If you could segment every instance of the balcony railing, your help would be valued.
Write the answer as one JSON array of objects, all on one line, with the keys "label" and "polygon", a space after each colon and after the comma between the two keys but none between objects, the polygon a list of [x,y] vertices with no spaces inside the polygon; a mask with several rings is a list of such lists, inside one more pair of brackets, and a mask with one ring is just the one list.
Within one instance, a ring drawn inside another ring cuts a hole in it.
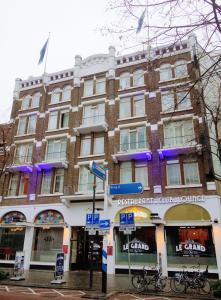
[{"label": "balcony railing", "polygon": [[120,144],[116,146],[116,152],[138,152],[143,150],[148,149],[148,145],[147,141],[140,141],[136,142],[133,142]]},{"label": "balcony railing", "polygon": [[82,124],[83,126],[92,125],[92,126],[97,124],[104,123],[105,121],[105,115],[97,115],[89,117],[84,117],[82,120]]},{"label": "balcony railing", "polygon": [[66,151],[62,151],[58,152],[55,152],[47,153],[45,157],[45,161],[49,162],[58,161],[65,161],[66,159]]},{"label": "balcony railing", "polygon": [[166,148],[183,147],[195,146],[196,144],[196,139],[194,135],[184,135],[186,136],[181,136],[165,138],[163,143],[161,144],[161,148]]},{"label": "balcony railing", "polygon": [[[79,184],[78,187],[78,191],[79,193],[88,194],[92,193],[93,189],[93,183],[85,183],[83,184]],[[96,191],[102,191],[104,190],[104,186],[103,182],[97,182],[96,185]]]},{"label": "balcony railing", "polygon": [[15,156],[14,160],[14,164],[20,165],[19,164],[31,163],[32,161],[32,155],[28,155],[20,156],[22,155],[18,155],[16,156]]}]

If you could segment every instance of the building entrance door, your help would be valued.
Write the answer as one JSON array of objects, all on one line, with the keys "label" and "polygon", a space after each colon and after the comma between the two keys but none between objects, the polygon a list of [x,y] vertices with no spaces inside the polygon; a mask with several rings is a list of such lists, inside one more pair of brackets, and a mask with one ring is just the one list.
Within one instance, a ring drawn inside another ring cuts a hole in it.
[{"label": "building entrance door", "polygon": [[84,227],[73,227],[72,229],[71,248],[70,269],[73,270],[86,270],[90,269],[90,265],[92,262],[93,266],[93,270],[101,270],[102,258],[102,244],[103,240],[102,236],[97,235],[93,236],[88,235],[88,232],[84,230]]}]

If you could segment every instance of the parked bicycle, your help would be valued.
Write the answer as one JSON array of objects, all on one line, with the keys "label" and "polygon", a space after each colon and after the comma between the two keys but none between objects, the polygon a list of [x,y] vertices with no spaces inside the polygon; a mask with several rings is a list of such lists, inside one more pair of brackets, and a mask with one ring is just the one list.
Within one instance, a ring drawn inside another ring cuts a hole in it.
[{"label": "parked bicycle", "polygon": [[135,274],[132,278],[132,284],[134,288],[135,288],[137,292],[141,292],[150,290],[154,290],[158,292],[161,291],[167,292],[171,291],[170,284],[168,284],[168,279],[167,277],[162,275],[162,273],[159,268],[153,268],[149,269],[149,270],[144,267],[140,273],[139,274]]},{"label": "parked bicycle", "polygon": [[186,292],[188,288],[196,290],[198,293],[203,294],[209,294],[211,290],[210,285],[210,284],[207,278],[208,272],[208,265],[205,270],[205,271],[201,272],[200,269],[200,265],[196,266],[198,267],[193,266],[193,272],[188,271],[186,270],[186,266],[183,266],[183,271],[175,274],[175,277],[172,278],[170,282],[171,286],[171,288],[175,293],[179,293]]}]

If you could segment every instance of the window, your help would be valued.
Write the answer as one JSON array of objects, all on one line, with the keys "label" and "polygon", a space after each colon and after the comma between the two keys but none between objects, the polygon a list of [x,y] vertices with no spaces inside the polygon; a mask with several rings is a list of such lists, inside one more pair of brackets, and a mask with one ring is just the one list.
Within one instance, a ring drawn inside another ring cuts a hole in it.
[{"label": "window", "polygon": [[148,174],[147,161],[135,161],[135,182],[141,182],[143,185],[143,187],[148,187]]},{"label": "window", "polygon": [[177,91],[177,109],[187,109],[191,107],[191,103],[188,91]]},{"label": "window", "polygon": [[[81,144],[81,155],[83,156],[90,155],[103,154],[104,152],[104,137],[102,136],[91,136],[90,135],[82,137]],[[93,143],[91,142],[92,140],[93,142]]]},{"label": "window", "polygon": [[55,169],[53,170],[45,170],[42,175],[41,190],[41,194],[61,193],[63,193],[64,181],[64,169]]},{"label": "window", "polygon": [[16,147],[16,154],[14,159],[14,163],[17,164],[26,163],[30,163],[32,160],[32,155],[33,145],[29,143],[25,144],[21,144]]},{"label": "window", "polygon": [[48,140],[47,151],[46,156],[46,160],[49,161],[62,161],[66,159],[66,150],[67,140],[65,139],[57,139],[55,140]]},{"label": "window", "polygon": [[63,193],[64,179],[64,169],[57,169],[55,170],[54,181],[54,186],[53,193]]},{"label": "window", "polygon": [[96,78],[94,81],[93,79],[87,80],[84,81],[84,93],[83,91],[84,97],[91,96],[95,94],[104,94],[106,90],[106,81],[105,77],[99,77],[101,78]]},{"label": "window", "polygon": [[104,122],[105,118],[105,103],[100,103],[96,105],[88,105],[84,106],[84,110],[83,125],[92,125],[97,124],[101,122]]},{"label": "window", "polygon": [[182,77],[187,76],[187,62],[184,60],[180,60],[176,62],[175,65],[175,77],[179,78]]},{"label": "window", "polygon": [[62,101],[70,101],[71,99],[71,87],[70,86],[66,86],[66,88],[65,86],[62,92]]},{"label": "window", "polygon": [[61,90],[60,89],[56,89],[52,91],[51,98],[51,103],[54,104],[59,102],[60,100],[61,94]]},{"label": "window", "polygon": [[185,184],[199,184],[200,182],[199,176],[198,163],[196,162],[184,162],[184,174]]},{"label": "window", "polygon": [[[94,176],[90,171],[87,166],[81,166],[79,170],[79,186],[78,188],[79,192],[85,193],[92,192],[93,188],[94,178]],[[103,181],[97,177],[95,177],[96,185],[96,191],[103,191]]]},{"label": "window", "polygon": [[25,97],[22,101],[21,109],[24,109],[22,110],[28,109],[30,104],[31,98],[32,97],[29,96]]},{"label": "window", "polygon": [[126,89],[130,87],[130,74],[131,73],[127,72],[120,75],[120,89]]},{"label": "window", "polygon": [[164,64],[160,66],[160,81],[164,81],[169,80],[172,78],[172,72],[171,65],[169,64]]},{"label": "window", "polygon": [[93,95],[93,80],[85,80],[84,83],[84,97],[90,96]]},{"label": "window", "polygon": [[96,80],[95,93],[98,94],[104,94],[106,90],[106,82],[105,78],[97,78]]},{"label": "window", "polygon": [[135,71],[134,70],[133,77],[133,86],[137,86],[144,85],[144,73],[143,69],[139,69]]},{"label": "window", "polygon": [[50,112],[49,117],[48,126],[48,130],[52,130],[57,129],[67,128],[69,124],[69,111],[65,110],[60,110],[62,111],[54,111]]},{"label": "window", "polygon": [[179,146],[195,145],[195,138],[192,120],[185,120],[181,121],[171,122],[164,124],[164,146],[167,147],[172,147],[176,146],[181,147]]},{"label": "window", "polygon": [[19,118],[18,133],[17,133],[18,135],[27,134],[31,134],[35,133],[36,128],[37,116],[38,115],[30,115],[26,117],[21,117]]},{"label": "window", "polygon": [[40,106],[39,105],[40,99],[40,95],[41,94],[37,93],[33,95],[32,100],[31,106],[32,108]]},{"label": "window", "polygon": [[132,97],[130,97],[120,98],[120,118],[126,118],[134,116],[135,117],[141,117],[145,115],[145,98],[143,94]]},{"label": "window", "polygon": [[120,183],[128,183],[132,182],[132,162],[130,161],[126,161],[128,162],[122,162],[120,166]]},{"label": "window", "polygon": [[162,108],[162,111],[165,112],[174,111],[174,94],[172,92],[168,92],[161,95]]},{"label": "window", "polygon": [[146,128],[144,127],[137,127],[139,128],[131,129],[122,129],[120,132],[120,150],[123,151],[132,151],[136,150],[143,149],[147,148],[146,133]]},{"label": "window", "polygon": [[10,177],[10,182],[9,187],[8,196],[27,195],[28,194],[29,186],[29,175],[24,173],[20,173],[22,174],[12,174],[11,179]]},{"label": "window", "polygon": [[181,185],[181,179],[180,166],[179,162],[168,162],[167,165],[167,185]]}]

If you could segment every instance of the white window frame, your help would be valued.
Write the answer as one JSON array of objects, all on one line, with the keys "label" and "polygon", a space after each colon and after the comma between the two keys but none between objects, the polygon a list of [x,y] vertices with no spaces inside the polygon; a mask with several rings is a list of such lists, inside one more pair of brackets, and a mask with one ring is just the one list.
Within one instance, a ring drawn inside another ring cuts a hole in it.
[{"label": "white window frame", "polygon": [[[122,118],[128,118],[132,117],[131,99],[130,97],[122,97],[124,98],[120,98],[119,105],[119,117]],[[126,111],[130,112],[128,114],[128,115],[123,113],[128,112]],[[126,105],[126,110],[125,108]],[[128,110],[129,107],[129,111]]]},{"label": "white window frame", "polygon": [[[120,183],[129,183],[133,182],[133,177],[132,162],[130,161],[124,161],[126,162],[121,162],[120,167]],[[124,176],[126,175],[124,174],[129,174],[130,179],[128,180],[130,181],[125,180]]]},{"label": "white window frame", "polygon": [[[104,153],[104,140],[104,136],[94,136],[93,141],[93,153],[94,155],[98,154],[96,155],[102,154]],[[103,151],[101,151],[96,152],[95,149],[95,145],[97,140],[102,140],[102,142],[100,143],[103,143],[98,145],[100,146],[98,148],[102,147],[101,148],[101,150],[103,150]]]},{"label": "white window frame", "polygon": [[[53,179],[52,175],[53,175],[51,170],[47,171],[45,171],[42,173],[41,186],[41,194],[51,194],[51,189],[52,177]],[[44,191],[43,189],[44,186]],[[47,177],[47,181],[46,179]]]},{"label": "white window frame", "polygon": [[[18,144],[16,147],[16,149],[14,159],[14,163],[17,164],[27,163],[31,163],[32,159],[33,149],[33,144],[29,143],[25,143],[23,144]],[[23,152],[25,154],[21,156],[21,157],[25,159],[19,159],[20,155],[18,153],[19,151]],[[19,148],[23,148],[20,150],[19,149]]]},{"label": "white window frame", "polygon": [[[178,186],[182,185],[181,171],[181,167],[179,161],[168,161],[166,165],[166,171],[167,185],[170,186]],[[169,166],[172,166],[175,165],[178,167],[178,172],[174,172],[174,174],[178,174],[178,179],[179,183],[173,183],[169,182]]]},{"label": "white window frame", "polygon": [[[142,183],[144,188],[147,188],[149,186],[148,173],[148,165],[147,161],[143,161],[139,162],[140,161],[135,161],[135,182],[140,182]],[[145,171],[145,174],[146,178],[143,177],[142,180],[138,180],[137,177],[137,171],[141,169]],[[147,180],[144,180],[145,179]]]},{"label": "white window frame", "polygon": [[63,88],[61,100],[62,102],[71,101],[71,90],[72,90],[71,86],[67,85],[69,86],[66,86]]},{"label": "white window frame", "polygon": [[[31,96],[29,95],[27,96],[25,96],[22,100],[21,106],[21,110],[25,110],[30,108]],[[24,105],[25,102],[26,105]]]},{"label": "white window frame", "polygon": [[53,130],[57,129],[58,113],[58,111],[52,111],[49,113],[48,122],[48,130]]},{"label": "white window frame", "polygon": [[[141,117],[145,116],[146,111],[145,110],[145,96],[144,94],[140,94],[140,95],[133,96],[133,116],[136,117]],[[142,102],[142,114],[136,114],[135,105],[136,102]]]},{"label": "white window frame", "polygon": [[[200,184],[199,170],[199,166],[197,161],[184,161],[183,164],[184,175],[184,179],[185,185],[198,184]],[[195,165],[196,167],[196,171],[195,169],[197,177],[197,182],[195,182],[187,183],[187,170],[186,166],[190,164]]]},{"label": "white window frame", "polygon": [[[81,142],[81,146],[80,155],[83,156],[87,156],[91,154],[91,136],[89,135],[85,135],[87,136],[82,137]],[[85,147],[86,147],[84,143],[85,141],[89,141],[89,148],[88,146],[89,150],[88,148],[89,151],[84,151],[86,150]]]},{"label": "white window frame", "polygon": [[[94,176],[90,171],[88,167],[88,165],[81,165],[79,169],[78,186],[78,192],[84,194],[92,193],[94,181]],[[102,180],[97,177],[95,177],[96,189],[97,192],[102,192],[104,189],[104,184],[103,180]],[[84,178],[83,179],[84,183],[81,183],[81,173],[82,171],[80,170],[84,170],[85,174],[85,176],[84,177],[87,177],[87,180],[84,181],[85,178]],[[85,189],[81,189],[82,186],[84,186],[87,188]]]},{"label": "white window frame", "polygon": [[[104,77],[99,77],[101,78],[96,78],[95,85],[95,93],[98,94],[105,94],[106,90],[106,78]],[[100,86],[99,88],[100,85],[101,87],[101,91],[99,91]]]},{"label": "white window frame", "polygon": [[177,61],[176,61],[174,66],[175,72],[175,77],[178,78],[186,77],[188,74],[187,65],[187,61],[185,60],[179,60]]},{"label": "white window frame", "polygon": [[35,93],[32,97],[31,104],[31,108],[34,108],[39,107],[40,99],[40,93]]},{"label": "white window frame", "polygon": [[[64,129],[69,127],[69,110],[62,110],[60,111],[59,126],[60,130],[61,128]],[[67,118],[68,122],[67,126],[63,126],[62,128],[62,118],[64,114],[64,116],[67,115]]]},{"label": "white window frame", "polygon": [[53,90],[51,96],[51,104],[55,104],[60,102],[61,96],[61,92],[59,88],[57,88]]},{"label": "white window frame", "polygon": [[123,90],[127,89],[131,87],[130,78],[130,73],[128,72],[124,72],[120,74],[119,85],[121,90]]},{"label": "white window frame", "polygon": [[[18,126],[17,135],[21,135],[26,134],[27,119],[27,117],[20,117],[19,119]],[[20,132],[21,128],[21,123],[23,126],[24,124],[24,130],[21,131],[23,132]],[[23,124],[22,123],[23,121]]]},{"label": "white window frame", "polygon": [[[58,194],[63,193],[64,187],[64,169],[63,169],[59,168],[61,169],[56,169],[54,170],[53,183],[53,192],[54,194],[58,193],[60,193]],[[58,177],[59,179],[59,191],[56,191],[56,181]]]},{"label": "white window frame", "polygon": [[[36,130],[37,119],[37,115],[35,114],[31,115],[29,115],[28,119],[27,134],[35,134]],[[33,130],[31,130],[30,124],[31,126],[31,121],[29,121],[33,118],[34,121],[33,126]]]},{"label": "white window frame", "polygon": [[140,69],[135,70],[133,73],[133,85],[134,87],[143,86],[144,84],[144,70],[140,68]]},{"label": "white window frame", "polygon": [[94,93],[94,83],[93,79],[87,79],[83,81],[85,82],[84,83],[83,96],[85,97],[89,97],[93,95]]},{"label": "white window frame", "polygon": [[[177,110],[189,109],[191,107],[191,103],[190,96],[189,92],[185,90],[178,90],[176,91],[177,99]],[[183,102],[180,102],[180,101],[184,96],[186,97],[181,101]],[[183,96],[181,97],[178,96],[181,94],[183,94]],[[181,99],[179,99],[180,97]]]},{"label": "white window frame", "polygon": [[[125,128],[120,130],[120,151],[125,151],[125,150],[129,152],[139,151],[147,148],[147,137],[146,128],[145,126],[140,126],[142,127],[129,128]],[[127,132],[128,138],[128,148],[122,147],[123,145],[122,141],[123,137],[122,136],[122,132]],[[146,139],[143,141],[139,141],[138,138],[138,133],[140,128],[144,128],[143,129],[145,133],[145,137]],[[132,132],[136,132],[136,143],[135,141],[136,147],[131,149],[131,143],[132,145],[135,144],[131,142],[131,134]],[[138,147],[139,143],[145,143],[145,147]]]},{"label": "white window frame", "polygon": [[173,91],[169,91],[165,93],[163,93],[161,94],[161,98],[162,112],[169,112],[174,111],[175,104],[174,97],[174,93]]},{"label": "white window frame", "polygon": [[160,65],[160,81],[164,81],[171,80],[173,77],[172,71],[171,64],[164,64]]},{"label": "white window frame", "polygon": [[[66,138],[62,138],[60,139],[50,139],[47,141],[46,158],[45,160],[48,161],[64,161],[66,160],[67,152],[67,140]],[[52,143],[53,149],[54,150],[49,153],[48,151],[49,147],[49,143]],[[65,146],[65,150],[61,152],[61,150],[61,149],[64,144]],[[56,150],[57,146],[58,146],[58,150],[60,150],[60,151],[53,151]],[[48,158],[49,154],[53,157],[52,158]],[[64,151],[64,156],[63,156],[62,152],[63,153]],[[60,152],[60,157],[59,155]]]}]

